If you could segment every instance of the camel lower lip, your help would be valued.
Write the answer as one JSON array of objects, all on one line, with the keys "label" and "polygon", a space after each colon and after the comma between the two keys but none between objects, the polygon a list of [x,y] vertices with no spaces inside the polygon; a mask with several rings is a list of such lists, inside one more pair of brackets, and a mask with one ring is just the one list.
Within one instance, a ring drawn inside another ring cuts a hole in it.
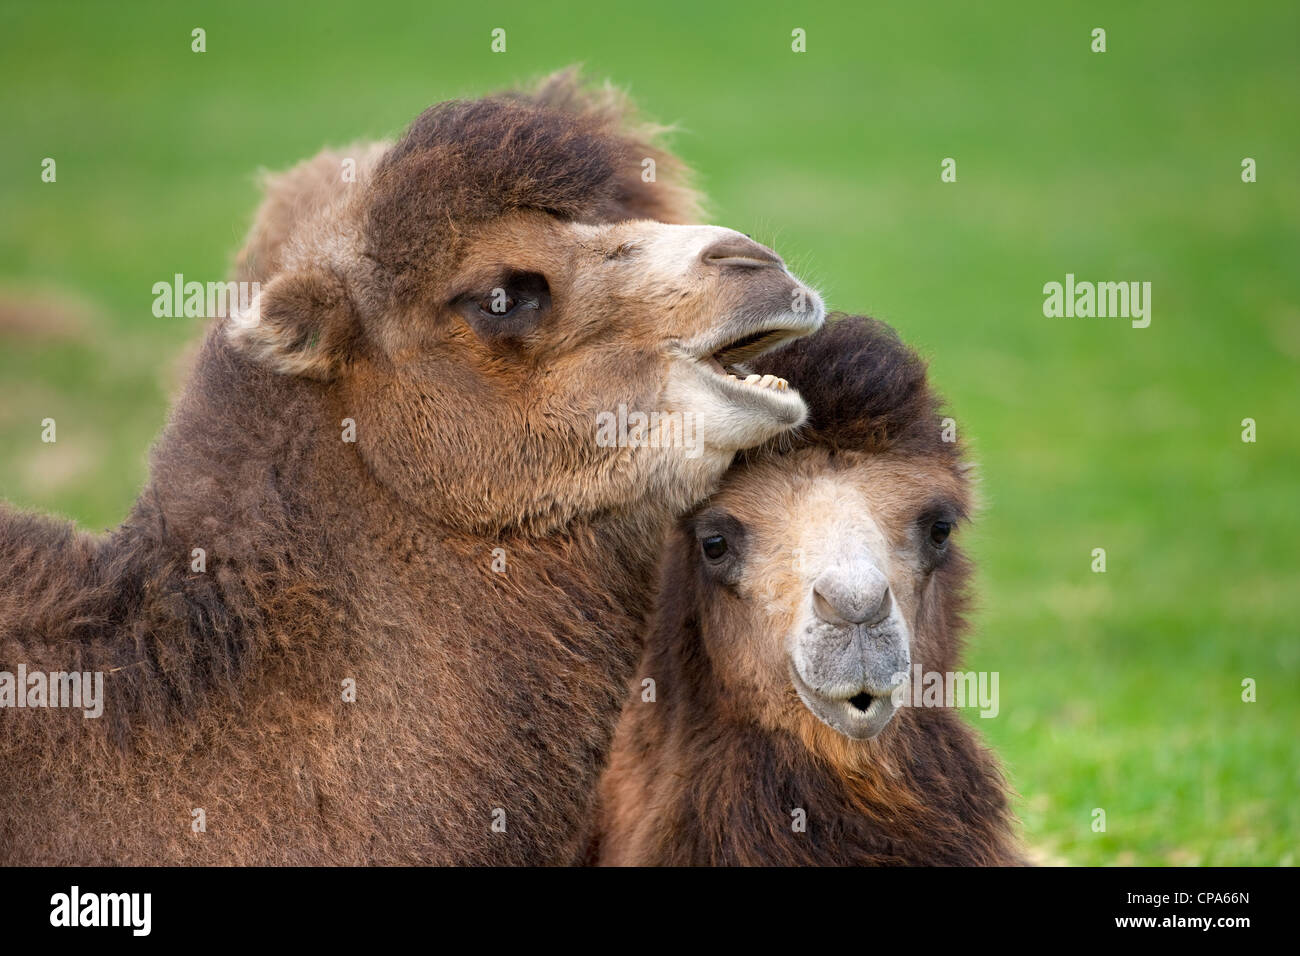
[{"label": "camel lower lip", "polygon": [[821,697],[829,705],[844,707],[849,717],[856,719],[865,719],[872,704],[880,698],[864,692],[849,698],[841,698]]},{"label": "camel lower lip", "polygon": [[874,694],[866,690],[860,690],[851,696],[830,696],[814,689],[803,679],[792,662],[789,669],[794,687],[804,704],[813,715],[836,731],[854,739],[868,739],[877,736],[891,720],[895,710],[891,697],[886,694]]}]

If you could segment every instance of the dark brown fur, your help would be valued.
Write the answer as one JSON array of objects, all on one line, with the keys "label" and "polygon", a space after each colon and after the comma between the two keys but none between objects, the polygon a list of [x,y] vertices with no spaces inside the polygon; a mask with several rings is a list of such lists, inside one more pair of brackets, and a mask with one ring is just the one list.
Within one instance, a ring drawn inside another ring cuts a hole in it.
[{"label": "dark brown fur", "polygon": [[[664,361],[653,348],[675,315],[691,330],[744,292],[751,275],[717,278],[692,319],[675,310],[695,293],[674,289],[674,309],[635,299],[576,313],[564,303],[569,261],[547,244],[566,220],[598,223],[638,216],[689,219],[695,204],[672,157],[649,145],[608,94],[588,95],[563,76],[536,94],[434,106],[384,158],[364,164],[355,187],[333,189],[330,159],[289,176],[258,219],[240,273],[264,281],[260,320],[234,345],[229,323],[215,323],[152,457],[150,479],[124,525],[103,537],[0,507],[0,670],[105,671],[106,713],[97,721],[66,710],[0,710],[0,863],[95,864],[555,863],[573,858],[648,613],[659,541],[670,519],[704,494],[732,452],[686,476],[641,452],[593,448],[591,410],[659,394]],[[503,346],[480,340],[454,317],[450,282],[499,256],[523,255],[555,283],[557,336]],[[640,182],[640,155],[660,157],[659,183]],[[767,296],[788,302],[783,275],[769,269]],[[192,548],[206,550],[206,572],[191,571]],[[339,440],[344,419],[356,420],[356,443]],[[206,833],[192,830],[193,810],[206,811]],[[356,680],[356,702],[341,700],[346,679]],[[496,808],[505,810],[505,833],[492,830]],[[493,571],[495,549],[503,549],[507,573]]]},{"label": "dark brown fur", "polygon": [[[1019,863],[1004,783],[995,760],[952,708],[903,707],[875,740],[852,740],[828,728],[806,711],[783,669],[761,687],[734,667],[752,654],[753,626],[727,626],[741,598],[703,575],[699,544],[687,517],[670,537],[662,570],[661,600],[624,712],[602,787],[600,831],[589,858],[605,863],[675,865],[970,865]],[[917,487],[885,491],[903,505],[942,485],[961,505],[970,505],[958,445],[941,440],[937,400],[927,384],[925,366],[890,328],[867,318],[830,319],[824,331],[752,363],[756,372],[780,372],[807,400],[811,416],[805,428],[735,465],[711,503],[743,508],[761,522],[764,510],[781,510],[794,481],[854,473],[877,461],[916,475]],[[959,663],[969,565],[956,547],[920,585],[911,659],[925,670],[953,671]],[[656,681],[656,702],[642,701],[642,678]],[[794,808],[807,812],[807,832],[792,829]],[[778,585],[772,589],[783,601],[790,589]]]}]

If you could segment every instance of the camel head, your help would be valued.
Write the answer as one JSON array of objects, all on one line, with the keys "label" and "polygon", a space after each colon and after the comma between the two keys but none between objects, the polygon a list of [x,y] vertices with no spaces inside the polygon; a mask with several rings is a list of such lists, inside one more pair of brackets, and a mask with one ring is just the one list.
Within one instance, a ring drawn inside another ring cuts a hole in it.
[{"label": "camel head", "polygon": [[750,454],[727,475],[717,493],[684,523],[679,548],[688,554],[702,641],[732,708],[766,725],[817,739],[827,726],[846,739],[863,740],[881,734],[895,714],[899,689],[917,662],[932,670],[952,668],[966,566],[957,546],[958,529],[972,508],[967,476],[954,443],[944,442],[922,363],[881,325],[860,319],[846,319],[763,360],[787,370],[803,390],[811,411],[807,426],[791,440]]},{"label": "camel head", "polygon": [[[356,425],[356,449],[379,481],[441,521],[480,528],[552,528],[578,513],[622,509],[644,500],[680,513],[705,495],[736,454],[802,423],[806,406],[776,375],[750,377],[747,362],[820,326],[825,312],[817,293],[798,281],[774,252],[730,228],[680,224],[695,212],[678,163],[628,122],[608,94],[584,100],[563,77],[532,96],[504,96],[432,106],[393,146],[364,149],[354,184],[319,197],[319,162],[309,166],[317,194],[303,220],[257,228],[254,259],[270,272],[250,310],[229,323],[227,339],[247,357],[280,373],[323,382]],[[641,173],[653,159],[657,175],[647,182]]]}]

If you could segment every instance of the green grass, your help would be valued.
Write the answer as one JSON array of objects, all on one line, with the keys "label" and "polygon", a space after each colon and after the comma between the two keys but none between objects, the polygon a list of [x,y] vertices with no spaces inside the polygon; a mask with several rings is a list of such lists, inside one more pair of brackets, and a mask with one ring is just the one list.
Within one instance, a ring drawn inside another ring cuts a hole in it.
[{"label": "green grass", "polygon": [[[106,528],[122,519],[145,475],[145,450],[163,420],[179,354],[200,332],[195,320],[153,318],[151,284],[179,272],[202,281],[222,277],[256,206],[255,169],[286,166],[325,145],[396,132],[430,101],[488,91],[575,61],[630,88],[651,115],[681,125],[675,141],[712,197],[713,219],[771,242],[839,308],[876,314],[923,350],[981,467],[984,513],[967,535],[980,564],[980,606],[969,666],[1001,672],[1001,716],[977,722],[1007,763],[1031,845],[1073,863],[1293,863],[1300,836],[1300,652],[1297,647],[1300,432],[1300,9],[1294,4],[1107,3],[1063,10],[1052,4],[861,5],[855,12],[781,13],[746,4],[601,4],[593,15],[556,18],[544,4],[371,3],[350,9],[316,6],[307,15],[262,2],[179,11],[174,4],[7,4],[0,11],[0,210],[0,299],[45,289],[90,303],[71,331],[0,336],[0,497]],[[1154,321],[1140,331],[1121,319],[1045,319],[1041,287],[1070,271],[1081,279],[1151,281]],[[491,28],[507,28],[508,53],[489,53]],[[1108,53],[1089,52],[1089,31],[1107,28]],[[58,444],[39,442],[42,418],[58,420]],[[208,53],[190,53],[190,29],[206,28]],[[790,30],[807,29],[808,53],[790,53]],[[57,159],[58,183],[40,182],[40,160]],[[1258,160],[1258,183],[1240,182],[1244,156]],[[957,183],[940,183],[942,158],[957,159]],[[1244,417],[1258,420],[1258,443],[1239,440]],[[1240,701],[1244,677],[1258,680],[1258,702]],[[1089,570],[1094,547],[1107,549],[1106,574]],[[1092,832],[1093,808],[1106,810],[1106,833]]]}]

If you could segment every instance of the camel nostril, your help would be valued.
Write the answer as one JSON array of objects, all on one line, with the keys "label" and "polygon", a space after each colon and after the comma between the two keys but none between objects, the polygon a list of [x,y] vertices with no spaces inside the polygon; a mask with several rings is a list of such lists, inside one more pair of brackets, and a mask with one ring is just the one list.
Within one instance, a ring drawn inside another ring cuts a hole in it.
[{"label": "camel nostril", "polygon": [[878,624],[885,620],[890,614],[892,610],[892,596],[890,590],[886,589],[883,593],[878,606],[872,611],[865,616],[861,623],[871,626]]},{"label": "camel nostril", "polygon": [[719,267],[728,266],[735,266],[747,268],[763,268],[782,265],[781,259],[769,249],[743,236],[738,235],[727,237],[707,247],[701,254],[700,258],[707,265]]},{"label": "camel nostril", "polygon": [[830,624],[847,625],[854,623],[838,611],[835,606],[821,591],[814,587],[812,598],[814,611],[817,617]]},{"label": "camel nostril", "polygon": [[813,610],[816,616],[827,623],[842,627],[857,625],[874,626],[887,619],[892,610],[892,595],[887,585],[881,587],[877,593],[863,593],[861,589],[847,587],[832,580],[822,579],[813,585],[812,596]]}]

